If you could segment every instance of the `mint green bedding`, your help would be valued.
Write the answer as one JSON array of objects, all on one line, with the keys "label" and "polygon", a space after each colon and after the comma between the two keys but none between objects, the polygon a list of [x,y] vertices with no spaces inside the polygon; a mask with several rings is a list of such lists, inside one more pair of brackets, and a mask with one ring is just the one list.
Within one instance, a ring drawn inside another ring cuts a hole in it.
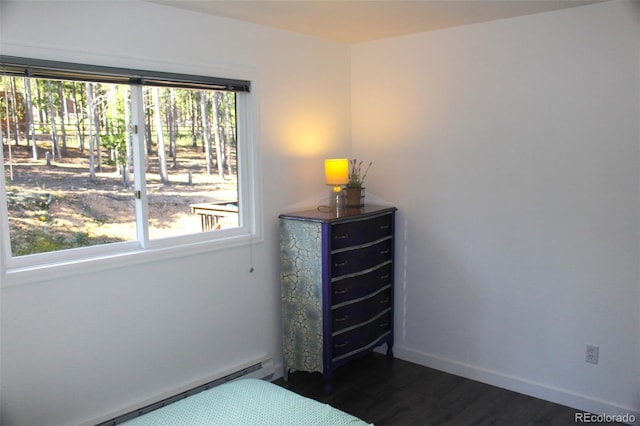
[{"label": "mint green bedding", "polygon": [[299,395],[269,382],[256,379],[243,379],[215,387],[123,423],[128,426],[144,425],[149,426],[206,426],[210,425],[231,426],[288,426],[365,426],[367,423],[351,415],[311,399]]}]

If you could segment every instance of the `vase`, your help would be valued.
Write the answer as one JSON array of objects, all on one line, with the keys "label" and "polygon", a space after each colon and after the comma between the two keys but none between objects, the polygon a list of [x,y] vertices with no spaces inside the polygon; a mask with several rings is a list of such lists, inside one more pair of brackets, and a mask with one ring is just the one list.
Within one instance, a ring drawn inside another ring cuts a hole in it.
[{"label": "vase", "polygon": [[348,187],[345,189],[346,193],[346,208],[364,207],[364,188],[360,187]]}]

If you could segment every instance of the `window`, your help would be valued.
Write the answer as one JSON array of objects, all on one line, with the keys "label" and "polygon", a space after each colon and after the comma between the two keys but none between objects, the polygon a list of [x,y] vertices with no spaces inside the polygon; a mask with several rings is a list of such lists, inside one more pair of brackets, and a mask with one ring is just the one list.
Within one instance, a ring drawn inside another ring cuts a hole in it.
[{"label": "window", "polygon": [[0,112],[2,151],[0,155],[5,171],[2,195],[2,228],[6,264],[9,268],[43,264],[95,255],[162,248],[247,235],[255,231],[253,227],[252,152],[248,129],[248,102],[250,86],[249,81],[92,66],[0,56]]}]

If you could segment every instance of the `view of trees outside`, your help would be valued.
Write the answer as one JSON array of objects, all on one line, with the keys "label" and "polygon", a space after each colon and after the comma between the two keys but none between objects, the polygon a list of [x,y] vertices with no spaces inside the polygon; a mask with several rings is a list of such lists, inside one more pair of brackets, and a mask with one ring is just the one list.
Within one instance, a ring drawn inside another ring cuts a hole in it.
[{"label": "view of trees outside", "polygon": [[145,129],[144,170],[134,170],[131,117],[131,88],[127,85],[1,76],[0,81],[0,120],[2,133],[6,192],[12,253],[16,256],[137,239],[135,202],[133,180],[136,173],[144,173],[148,199],[149,235],[151,239],[202,232],[205,226],[194,205],[226,206],[230,209],[206,230],[238,226],[237,204],[238,198],[236,151],[236,97],[234,92],[158,87],[143,87]]}]

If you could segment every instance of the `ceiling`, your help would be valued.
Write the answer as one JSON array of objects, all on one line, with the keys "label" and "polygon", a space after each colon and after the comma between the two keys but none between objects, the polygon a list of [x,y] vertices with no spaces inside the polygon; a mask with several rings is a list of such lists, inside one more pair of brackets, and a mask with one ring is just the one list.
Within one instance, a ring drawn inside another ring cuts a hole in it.
[{"label": "ceiling", "polygon": [[586,5],[608,0],[256,0],[146,0],[151,2],[203,13],[220,16],[348,43],[355,43],[451,27]]}]

